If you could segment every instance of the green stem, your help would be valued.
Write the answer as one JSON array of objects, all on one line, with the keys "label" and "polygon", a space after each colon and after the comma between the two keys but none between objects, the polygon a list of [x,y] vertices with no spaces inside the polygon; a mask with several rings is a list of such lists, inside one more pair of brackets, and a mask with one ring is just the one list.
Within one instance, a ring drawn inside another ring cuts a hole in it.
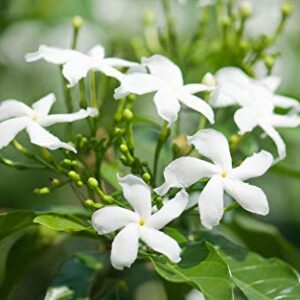
[{"label": "green stem", "polygon": [[95,72],[91,71],[90,74],[90,84],[91,100],[91,106],[94,108],[99,109],[100,107],[100,105],[98,105],[97,100],[96,83],[96,79]]},{"label": "green stem", "polygon": [[44,166],[34,165],[24,164],[7,159],[0,155],[0,163],[6,166],[19,170],[23,170],[38,169],[45,169],[45,167]]},{"label": "green stem", "polygon": [[[196,129],[200,130],[204,129],[207,123],[207,119],[204,115],[200,115],[200,119],[199,121],[198,128]],[[204,101],[207,102],[208,102],[209,98],[209,94],[208,92],[204,92]]]},{"label": "green stem", "polygon": [[233,202],[233,203],[229,205],[224,208],[224,213],[227,212],[231,211],[239,207],[239,204],[237,202]]}]

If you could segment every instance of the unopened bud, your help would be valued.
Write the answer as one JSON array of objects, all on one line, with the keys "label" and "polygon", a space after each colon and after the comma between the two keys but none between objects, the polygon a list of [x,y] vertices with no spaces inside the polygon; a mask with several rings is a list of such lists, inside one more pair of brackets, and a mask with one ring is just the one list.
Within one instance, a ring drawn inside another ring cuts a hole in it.
[{"label": "unopened bud", "polygon": [[73,181],[80,181],[81,179],[80,175],[76,172],[72,170],[68,172],[68,177]]},{"label": "unopened bud", "polygon": [[214,76],[209,72],[207,73],[203,76],[201,83],[202,81],[202,84],[212,87],[215,87],[216,85],[216,81]]},{"label": "unopened bud", "polygon": [[81,28],[83,24],[83,18],[80,16],[74,16],[72,20],[72,24],[73,28],[77,29],[77,30]]},{"label": "unopened bud", "polygon": [[223,15],[220,20],[221,25],[226,28],[230,25],[230,19],[227,15]]},{"label": "unopened bud", "polygon": [[50,179],[52,186],[59,186],[61,182],[60,181],[59,179],[55,178],[50,178]]},{"label": "unopened bud", "polygon": [[273,68],[275,64],[275,60],[274,57],[270,56],[265,56],[263,60],[265,65],[268,69],[272,69]]},{"label": "unopened bud", "polygon": [[129,94],[127,97],[130,102],[134,102],[136,100],[137,96],[134,94]]},{"label": "unopened bud", "polygon": [[99,203],[97,203],[90,199],[87,199],[85,202],[86,205],[92,208],[94,208],[98,209],[103,207],[103,205]]},{"label": "unopened bud", "polygon": [[142,176],[144,180],[144,181],[149,182],[150,182],[151,178],[151,175],[147,172],[142,175]]},{"label": "unopened bud", "polygon": [[252,13],[253,9],[251,3],[248,1],[243,1],[240,5],[239,9],[241,17],[244,19],[246,19],[250,17]]},{"label": "unopened bud", "polygon": [[182,155],[184,155],[186,154],[191,150],[192,146],[188,144],[186,135],[181,135],[177,137],[171,142],[173,143],[173,147],[176,147],[177,154],[178,153]]},{"label": "unopened bud", "polygon": [[287,16],[291,15],[291,14],[293,11],[293,6],[291,2],[289,1],[287,1],[283,3],[281,7],[281,12],[283,16],[287,17]]},{"label": "unopened bud", "polygon": [[41,195],[39,196],[44,195],[45,195],[50,193],[50,189],[48,187],[45,187],[41,188],[36,188],[34,191],[34,193],[37,195]]},{"label": "unopened bud", "polygon": [[80,188],[81,187],[83,186],[83,182],[80,180],[75,182],[76,186]]},{"label": "unopened bud", "polygon": [[144,24],[147,26],[152,25],[154,21],[155,18],[153,12],[148,10],[148,11],[145,12],[143,17],[144,21]]},{"label": "unopened bud", "polygon": [[93,189],[93,188],[97,188],[99,185],[98,180],[96,178],[92,177],[91,176],[88,180],[88,186]]},{"label": "unopened bud", "polygon": [[125,154],[126,153],[130,152],[129,151],[129,150],[126,144],[121,144],[120,147],[120,151]]},{"label": "unopened bud", "polygon": [[123,113],[123,116],[126,121],[128,121],[132,120],[133,116],[133,114],[131,110],[129,109],[125,109]]}]

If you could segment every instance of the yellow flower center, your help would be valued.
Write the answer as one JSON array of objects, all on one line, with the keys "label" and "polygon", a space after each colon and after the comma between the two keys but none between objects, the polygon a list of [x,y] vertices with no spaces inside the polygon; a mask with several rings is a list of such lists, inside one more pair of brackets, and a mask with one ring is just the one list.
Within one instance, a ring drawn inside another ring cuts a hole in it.
[{"label": "yellow flower center", "polygon": [[225,171],[224,171],[220,173],[220,176],[224,178],[228,176],[228,173]]},{"label": "yellow flower center", "polygon": [[30,118],[34,121],[38,121],[38,116],[35,115]]},{"label": "yellow flower center", "polygon": [[139,225],[142,226],[145,224],[145,220],[144,219],[140,219],[139,221]]}]

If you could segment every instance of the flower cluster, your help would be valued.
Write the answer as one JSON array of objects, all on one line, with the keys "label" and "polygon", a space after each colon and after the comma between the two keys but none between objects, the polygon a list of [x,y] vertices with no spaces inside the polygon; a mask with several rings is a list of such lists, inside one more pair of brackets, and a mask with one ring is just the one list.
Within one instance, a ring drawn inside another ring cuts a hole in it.
[{"label": "flower cluster", "polygon": [[[148,58],[142,58],[140,63],[132,62],[118,58],[105,58],[104,48],[98,44],[86,54],[73,50],[56,48],[42,45],[37,52],[27,54],[25,58],[29,63],[42,59],[48,62],[62,66],[62,74],[68,82],[68,87],[73,88],[91,72],[100,72],[119,81],[120,85],[114,92],[115,99],[122,99],[131,94],[142,95],[154,92],[153,100],[158,114],[165,122],[167,131],[177,119],[182,105],[201,114],[212,126],[215,122],[214,108],[218,109],[230,106],[238,107],[233,118],[241,136],[259,126],[273,141],[277,146],[278,158],[274,160],[272,155],[265,150],[255,153],[236,166],[233,165],[229,144],[224,134],[212,128],[202,128],[192,136],[187,137],[188,143],[198,154],[179,157],[171,162],[164,170],[164,183],[158,188],[153,181],[149,187],[150,178],[145,175],[144,181],[136,175],[130,174],[118,178],[124,197],[128,203],[113,202],[98,190],[99,195],[111,205],[105,205],[93,213],[91,222],[95,230],[102,236],[120,230],[113,239],[111,253],[111,262],[114,268],[121,270],[125,267],[130,267],[137,257],[140,241],[149,248],[166,256],[173,262],[179,262],[181,249],[176,241],[162,231],[164,226],[198,203],[201,223],[205,228],[210,229],[219,224],[224,213],[224,192],[228,195],[247,211],[265,216],[269,211],[267,198],[262,189],[243,181],[263,175],[276,161],[281,160],[286,156],[285,144],[275,127],[297,127],[300,123],[298,113],[300,109],[299,103],[294,99],[281,96],[275,93],[281,81],[279,77],[271,76],[258,80],[251,78],[238,68],[227,67],[220,70],[213,76],[209,75],[200,83],[185,84],[180,68],[165,56],[155,55]],[[83,107],[77,112],[49,115],[50,110],[55,101],[55,96],[50,94],[29,106],[16,100],[4,100],[0,106],[0,148],[5,147],[13,141],[19,132],[26,130],[33,144],[52,150],[63,148],[76,153],[75,146],[61,141],[49,132],[44,128],[57,123],[72,122],[86,118],[99,116],[97,107]],[[196,199],[190,195],[189,188],[201,180],[204,187]],[[71,179],[76,178],[77,183],[82,181],[74,172],[68,174]],[[121,145],[121,151],[129,155],[127,145]],[[278,114],[277,108],[285,109],[286,114]],[[164,201],[158,202],[154,200],[164,196]],[[97,185],[90,180],[90,185],[98,189]],[[168,191],[177,189],[175,194]],[[124,68],[128,68],[127,72],[121,72]],[[131,119],[129,111],[126,118]]]}]

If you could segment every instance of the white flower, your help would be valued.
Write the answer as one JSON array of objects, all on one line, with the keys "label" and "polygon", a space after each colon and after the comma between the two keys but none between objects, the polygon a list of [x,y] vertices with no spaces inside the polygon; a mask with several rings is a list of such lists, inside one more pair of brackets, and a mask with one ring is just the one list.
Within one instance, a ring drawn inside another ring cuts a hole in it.
[{"label": "white flower", "polygon": [[76,152],[75,148],[68,144],[62,142],[56,137],[43,128],[58,123],[72,122],[74,121],[83,119],[90,116],[94,116],[98,114],[97,110],[92,108],[82,109],[76,113],[66,114],[57,114],[49,115],[49,111],[56,100],[54,94],[49,94],[36,102],[30,107],[20,101],[14,100],[9,100],[3,101],[0,105],[0,149],[6,146],[16,137],[18,133],[25,129],[29,135],[31,143],[53,150],[60,148],[64,148]]},{"label": "white flower", "polygon": [[45,46],[47,45],[41,45],[38,51],[36,52],[26,54],[25,58],[28,63],[42,59],[54,64],[63,65],[63,69],[62,71],[64,76],[69,82],[69,87],[72,87],[76,85],[80,79],[86,77],[89,71],[99,71],[108,76],[121,80],[123,74],[115,68],[118,67],[132,67],[137,65],[137,63],[130,62],[126,60],[117,58],[105,58],[105,50],[101,45],[97,45],[90,50],[87,54],[82,53],[78,51],[70,49],[64,49]]},{"label": "white flower", "polygon": [[208,182],[198,198],[198,202],[202,224],[209,229],[218,224],[222,217],[223,213],[223,197],[224,191],[237,201],[243,208],[251,212],[263,215],[267,214],[269,210],[267,199],[263,191],[258,187],[242,182],[245,180],[260,176],[266,172],[271,165],[273,160],[272,155],[266,151],[262,151],[246,159],[237,168],[232,168],[232,161],[228,143],[223,134],[212,129],[205,129],[188,138],[189,143],[193,144],[199,153],[210,159],[213,163],[208,162],[194,157],[182,157],[175,160],[168,165],[164,172],[165,183],[154,191],[160,195],[164,195],[171,187],[184,188],[188,187],[203,178],[210,178]]},{"label": "white flower", "polygon": [[173,199],[169,201],[158,211],[151,215],[151,192],[148,186],[139,178],[133,175],[128,175],[122,178],[119,178],[119,182],[122,188],[124,196],[131,206],[133,207],[134,211],[116,206],[107,206],[96,211],[92,217],[92,224],[96,231],[101,235],[110,233],[119,229],[123,228],[115,237],[112,244],[111,258],[111,262],[114,268],[122,270],[125,267],[130,267],[137,257],[139,244],[139,238],[150,248],[165,255],[173,262],[179,262],[181,249],[175,240],[171,238],[159,230],[182,213],[188,201],[188,194],[184,191],[179,192]]},{"label": "white flower", "polygon": [[[251,131],[257,126],[261,127],[269,137],[273,140],[277,147],[279,159],[283,159],[286,155],[286,149],[285,144],[281,137],[275,128],[280,127],[296,127],[300,125],[300,117],[294,114],[300,110],[299,102],[294,99],[274,94],[281,81],[279,77],[273,76],[267,77],[261,80],[255,80],[250,78],[238,68],[229,67],[221,69],[216,75],[217,89],[213,92],[210,103],[214,107],[224,107],[237,104],[242,107],[235,112],[234,118],[235,122],[239,129],[241,134]],[[285,115],[276,114],[274,111],[275,107],[288,108],[292,108],[292,113]]]},{"label": "white flower", "polygon": [[153,55],[151,58],[142,58],[142,66],[149,70],[150,74],[139,72],[132,72],[122,78],[120,87],[115,90],[115,98],[117,99],[121,98],[130,93],[141,95],[153,92],[155,92],[154,101],[158,114],[171,125],[177,118],[180,107],[180,102],[192,109],[193,109],[201,113],[212,123],[214,122],[214,114],[212,108],[202,99],[193,95],[193,94],[204,91],[210,91],[214,88],[201,84],[188,84],[184,85],[182,74],[178,66],[165,57],[160,55]]},{"label": "white flower", "polygon": [[186,299],[187,300],[205,300],[204,296],[200,291],[196,289],[193,289],[187,294]]}]

